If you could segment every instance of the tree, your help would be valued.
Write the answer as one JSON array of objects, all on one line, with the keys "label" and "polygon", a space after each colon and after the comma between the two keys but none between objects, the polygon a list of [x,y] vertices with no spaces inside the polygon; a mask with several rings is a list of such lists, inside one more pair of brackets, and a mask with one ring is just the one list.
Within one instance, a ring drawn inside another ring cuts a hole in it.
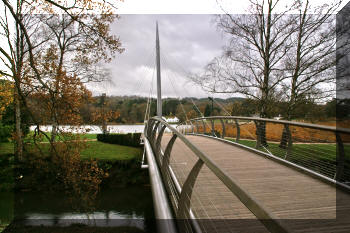
[{"label": "tree", "polygon": [[304,1],[300,1],[298,7],[298,14],[294,14],[297,31],[288,39],[296,42],[283,58],[283,65],[284,75],[288,80],[282,83],[283,92],[288,102],[287,115],[287,119],[290,120],[294,117],[296,106],[300,103],[304,101],[305,97],[317,101],[334,96],[335,86],[335,74],[336,56],[335,52],[336,46],[336,32],[334,11],[338,9],[340,2],[336,2],[330,5],[324,5],[320,7],[312,7],[309,0]]},{"label": "tree", "polygon": [[[291,5],[286,7],[281,13],[276,13],[276,8],[281,6],[280,0],[273,0],[261,1],[251,1],[251,14],[237,15],[224,14],[217,17],[217,25],[220,30],[230,36],[230,42],[229,46],[225,48],[224,54],[220,57],[216,58],[207,66],[204,74],[195,76],[191,79],[196,83],[202,86],[205,90],[216,93],[238,93],[254,99],[258,101],[259,110],[259,114],[261,118],[272,117],[268,110],[270,102],[274,101],[278,87],[285,78],[280,69],[280,65],[284,56],[290,49],[291,43],[288,39],[295,31],[295,18],[291,15],[285,14],[295,7],[296,1],[293,1]],[[264,122],[257,122],[257,132],[263,145],[267,146],[265,134],[266,127]]]},{"label": "tree", "polygon": [[279,68],[282,59],[289,49],[288,39],[295,30],[293,17],[285,13],[294,7],[294,3],[282,12],[277,14],[275,9],[280,5],[278,0],[269,0],[266,2],[252,1],[251,8],[251,14],[237,15],[224,14],[217,17],[217,26],[221,31],[230,36],[230,43],[225,49],[223,55],[214,59],[211,63],[206,66],[204,74],[194,76],[193,80],[202,86],[207,91],[218,93],[239,93],[258,101],[260,107],[259,111],[260,117],[269,117],[267,106],[277,87],[284,78]]},{"label": "tree", "polygon": [[1,80],[0,78],[0,120],[1,120],[8,106],[13,103],[13,94],[14,87],[13,83],[10,82],[6,80]]},{"label": "tree", "polygon": [[206,104],[204,112],[204,116],[206,117],[211,116],[211,106],[210,108],[209,104]]},{"label": "tree", "polygon": [[[116,50],[120,45],[117,39],[108,36],[109,30],[108,25],[114,17],[111,10],[115,7],[112,3],[100,0],[79,0],[74,2],[45,0],[15,1],[2,0],[5,15],[0,18],[1,38],[8,42],[8,47],[0,49],[1,57],[5,67],[0,70],[1,74],[13,80],[15,84],[16,128],[16,154],[18,158],[22,158],[22,132],[20,131],[21,105],[30,113],[26,100],[26,88],[30,85],[35,89],[39,87],[46,89],[52,100],[55,99],[56,90],[47,84],[47,77],[43,75],[36,60],[38,54],[44,49],[48,49],[52,44],[50,44],[50,38],[59,38],[61,43],[58,45],[65,45],[65,33],[53,27],[52,33],[44,34],[40,26],[44,25],[36,13],[64,13],[68,15],[65,23],[70,17],[70,23],[61,25],[64,29],[73,30],[68,26],[74,23],[79,26],[72,26],[79,29],[79,35],[86,34],[90,34],[74,49],[77,55],[75,62],[80,59],[87,66],[89,62],[96,62],[102,59],[108,60],[111,55],[101,51],[105,51],[105,44],[111,44]],[[69,72],[69,76],[79,75],[81,78],[81,74],[76,71],[74,75],[68,69],[64,70],[59,68],[63,66],[58,65],[57,74],[61,72]],[[90,52],[88,56],[84,56],[86,52],[82,44],[86,44],[88,48],[95,49],[94,54]],[[100,15],[87,14],[93,9],[99,11]],[[31,117],[34,123],[38,125],[38,121],[31,112]],[[75,41],[76,37],[72,37],[69,42]],[[15,30],[12,29],[11,24],[15,24]],[[27,87],[23,87],[24,82]]]}]

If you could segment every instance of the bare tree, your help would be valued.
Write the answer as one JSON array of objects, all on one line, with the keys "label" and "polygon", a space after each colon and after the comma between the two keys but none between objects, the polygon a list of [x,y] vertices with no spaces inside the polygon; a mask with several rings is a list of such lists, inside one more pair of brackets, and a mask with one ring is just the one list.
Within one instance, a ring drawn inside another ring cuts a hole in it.
[{"label": "bare tree", "polygon": [[286,82],[281,83],[288,105],[286,116],[288,120],[292,120],[295,109],[299,102],[303,102],[306,98],[312,101],[318,101],[325,98],[334,97],[335,91],[336,39],[335,17],[334,12],[338,9],[340,2],[333,3],[332,5],[324,5],[320,7],[312,7],[309,0],[299,2],[298,10],[299,14],[294,14],[297,31],[289,38],[293,43],[293,47],[286,54],[283,59],[284,63],[283,65],[284,75],[287,79]]},{"label": "bare tree", "polygon": [[[281,69],[281,64],[284,57],[291,47],[290,41],[288,39],[295,31],[295,18],[291,15],[286,14],[296,6],[296,1],[285,7],[277,13],[277,8],[281,8],[281,0],[272,0],[262,1],[256,0],[251,2],[250,14],[236,15],[225,14],[217,16],[217,25],[220,30],[231,37],[229,46],[225,48],[224,54],[220,57],[214,59],[212,63],[207,66],[204,75],[196,76],[192,79],[208,91],[216,93],[239,93],[254,99],[258,102],[260,117],[270,117],[268,106],[276,97],[277,88],[285,78]],[[265,134],[266,125],[262,122],[257,122],[257,133],[263,146],[267,146]]]},{"label": "bare tree", "polygon": [[220,57],[214,59],[212,63],[207,66],[204,75],[194,76],[193,80],[198,83],[208,91],[216,93],[239,93],[254,99],[258,100],[260,117],[269,117],[267,107],[281,81],[285,79],[283,72],[279,69],[283,58],[290,48],[288,38],[295,32],[295,18],[286,14],[296,5],[293,4],[277,14],[276,8],[279,6],[280,0],[269,0],[267,1],[251,1],[251,14],[237,15],[226,14],[217,16],[217,25],[219,29],[230,36],[230,44],[225,49],[224,54]]}]

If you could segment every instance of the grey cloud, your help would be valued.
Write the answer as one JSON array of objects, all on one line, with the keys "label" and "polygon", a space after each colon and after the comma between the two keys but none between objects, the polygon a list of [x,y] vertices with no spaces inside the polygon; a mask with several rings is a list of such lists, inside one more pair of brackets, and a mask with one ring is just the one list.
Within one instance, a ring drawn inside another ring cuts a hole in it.
[{"label": "grey cloud", "polygon": [[147,96],[149,92],[155,61],[155,24],[158,20],[160,35],[162,79],[162,96],[183,97],[187,96],[202,97],[209,95],[202,91],[200,87],[191,85],[187,77],[189,73],[199,71],[216,56],[220,54],[225,41],[212,22],[213,15],[121,15],[120,19],[115,22],[111,25],[112,33],[120,37],[123,46],[126,50],[122,54],[118,54],[111,63],[106,65],[111,71],[112,82],[116,85],[103,84],[98,87],[93,88],[95,94],[99,94],[106,91],[108,95],[140,95]]}]

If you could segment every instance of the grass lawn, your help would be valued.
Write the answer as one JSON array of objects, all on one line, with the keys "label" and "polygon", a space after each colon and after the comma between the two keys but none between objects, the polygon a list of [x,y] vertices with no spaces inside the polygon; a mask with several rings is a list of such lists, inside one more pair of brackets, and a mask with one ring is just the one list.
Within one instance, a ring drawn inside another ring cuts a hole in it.
[{"label": "grass lawn", "polygon": [[102,160],[126,160],[133,159],[133,158],[141,156],[142,152],[141,148],[137,148],[131,147],[118,145],[105,143],[97,141],[88,141],[87,144],[88,148],[84,150],[81,154],[82,158],[86,159],[90,158],[94,158]]},{"label": "grass lawn", "polygon": [[9,142],[5,143],[0,143],[0,155],[7,154],[13,154],[14,152],[14,144],[12,142]]},{"label": "grass lawn", "polygon": [[[93,158],[91,159],[110,160],[127,160],[132,159],[141,155],[143,151],[139,148],[131,147],[105,143],[97,141],[87,141],[87,148],[81,152],[82,159],[86,159]],[[0,143],[0,155],[9,153],[13,153],[13,143]],[[47,151],[50,144],[44,143],[40,144],[43,151]],[[27,145],[27,149],[30,150],[33,145]]]},{"label": "grass lawn", "polygon": [[[80,134],[81,139],[86,139],[90,140],[97,139],[97,134]],[[32,131],[30,131],[27,136],[26,139],[26,140],[30,142],[30,140],[31,142],[34,135],[34,132]],[[43,142],[48,142],[48,140],[44,135],[40,135],[40,140],[38,136],[37,140]],[[49,137],[51,137],[51,133],[49,132],[45,132],[45,134]],[[58,141],[62,141],[63,139],[58,137],[56,140]]]}]

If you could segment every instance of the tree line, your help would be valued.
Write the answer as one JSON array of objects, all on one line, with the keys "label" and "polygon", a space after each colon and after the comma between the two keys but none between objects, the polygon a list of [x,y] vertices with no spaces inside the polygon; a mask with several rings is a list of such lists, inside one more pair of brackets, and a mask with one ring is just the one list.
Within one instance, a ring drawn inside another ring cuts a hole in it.
[{"label": "tree line", "polygon": [[[102,120],[106,120],[108,124],[127,124],[144,123],[147,104],[148,99],[146,97],[132,96],[106,96],[103,104],[101,96],[94,96],[83,101],[78,109],[78,113],[82,124],[102,124]],[[192,118],[207,116],[231,115],[232,116],[259,116],[259,101],[247,98],[227,98],[229,99],[214,98],[213,109],[211,102],[208,98],[185,98],[180,100],[176,98],[165,98],[162,105],[164,117],[177,117],[181,121],[185,121]],[[320,104],[316,102],[305,101],[296,107],[293,120],[320,121],[333,119],[337,116],[336,99],[333,99],[325,103]],[[288,119],[287,111],[289,102],[277,101],[268,106],[267,111],[270,116],[275,117],[279,116],[284,119]],[[45,111],[40,108],[40,100],[30,100],[33,111],[38,119],[41,119],[41,124],[52,124],[51,119],[47,117]],[[156,116],[156,99],[151,99],[150,116]],[[348,111],[344,109],[338,109],[338,117],[346,116]],[[104,112],[108,116],[96,119],[96,114],[100,115]],[[68,124],[73,122],[66,121],[61,123]]]}]

